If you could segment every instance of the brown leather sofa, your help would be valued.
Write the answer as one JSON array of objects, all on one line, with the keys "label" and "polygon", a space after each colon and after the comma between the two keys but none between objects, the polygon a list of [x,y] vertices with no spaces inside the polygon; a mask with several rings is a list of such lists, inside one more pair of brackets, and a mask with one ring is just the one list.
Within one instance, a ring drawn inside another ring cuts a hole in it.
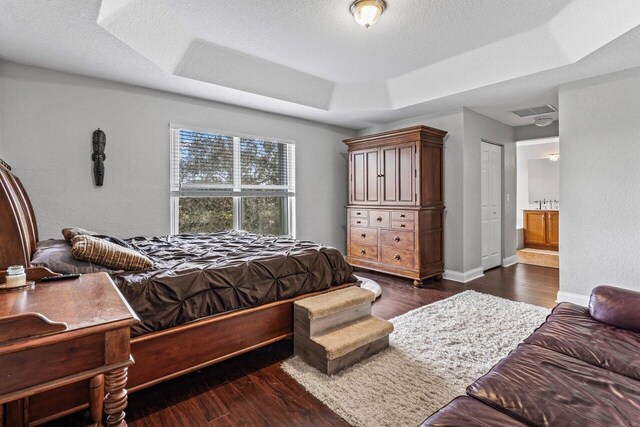
[{"label": "brown leather sofa", "polygon": [[640,426],[640,293],[609,286],[601,286],[593,289],[588,308],[566,303],[557,305],[543,325],[485,375],[467,388],[467,396],[458,397],[423,422],[422,426],[479,426],[490,427],[497,426]]}]

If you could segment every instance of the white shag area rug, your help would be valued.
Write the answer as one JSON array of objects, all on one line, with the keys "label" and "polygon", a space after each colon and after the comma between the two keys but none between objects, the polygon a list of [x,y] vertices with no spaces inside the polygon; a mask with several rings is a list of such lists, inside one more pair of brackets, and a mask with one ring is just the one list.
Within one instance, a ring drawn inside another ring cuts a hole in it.
[{"label": "white shag area rug", "polygon": [[465,394],[466,387],[487,372],[544,321],[551,310],[472,291],[466,291],[443,300],[424,306],[392,319],[395,329],[390,338],[390,347],[382,352],[333,376],[327,376],[296,357],[286,360],[282,365],[284,370],[333,411],[355,426],[417,426],[426,418],[456,396]]}]

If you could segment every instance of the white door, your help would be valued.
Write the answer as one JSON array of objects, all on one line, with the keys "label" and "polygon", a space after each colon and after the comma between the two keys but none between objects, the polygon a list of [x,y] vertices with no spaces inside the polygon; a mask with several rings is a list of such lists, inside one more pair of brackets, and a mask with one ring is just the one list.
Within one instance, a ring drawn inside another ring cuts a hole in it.
[{"label": "white door", "polygon": [[501,224],[502,202],[502,147],[497,145],[482,142],[481,151],[481,193],[482,227],[482,268],[485,270],[501,265],[501,244],[502,238],[501,233],[502,229]]}]

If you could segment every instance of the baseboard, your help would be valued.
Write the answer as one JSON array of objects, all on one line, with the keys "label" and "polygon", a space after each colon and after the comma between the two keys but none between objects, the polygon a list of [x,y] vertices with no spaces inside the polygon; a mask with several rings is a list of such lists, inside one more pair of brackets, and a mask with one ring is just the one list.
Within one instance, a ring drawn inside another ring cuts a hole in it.
[{"label": "baseboard", "polygon": [[503,258],[502,263],[502,267],[508,267],[514,265],[518,263],[518,259],[517,255],[512,255],[512,256],[505,258]]},{"label": "baseboard", "polygon": [[561,302],[569,302],[580,305],[586,307],[589,305],[590,296],[572,293],[560,291],[558,291],[556,302],[560,303]]},{"label": "baseboard", "polygon": [[443,277],[448,280],[464,283],[471,281],[484,276],[482,268],[481,267],[476,269],[470,270],[466,272],[461,272],[450,270],[445,270]]}]

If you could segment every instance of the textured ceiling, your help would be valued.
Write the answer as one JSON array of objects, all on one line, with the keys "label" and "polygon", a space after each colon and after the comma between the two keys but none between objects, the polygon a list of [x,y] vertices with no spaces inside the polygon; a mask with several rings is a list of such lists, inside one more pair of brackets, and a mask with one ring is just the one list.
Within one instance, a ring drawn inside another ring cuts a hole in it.
[{"label": "textured ceiling", "polygon": [[380,24],[366,30],[355,24],[348,10],[352,0],[319,1],[315,0],[280,1],[224,0],[173,0],[166,2],[167,8],[195,37],[256,57],[280,64],[328,80],[340,83],[386,80],[544,24],[568,4],[571,0],[537,0],[535,8],[522,8],[523,2],[511,0],[481,1],[463,1],[465,7],[451,7],[453,0],[390,0]]},{"label": "textured ceiling", "polygon": [[557,86],[562,83],[640,65],[640,0],[616,0],[614,8],[596,0],[488,0],[466,1],[436,0],[388,0],[388,9],[376,25],[367,30],[355,24],[347,9],[351,1],[169,0],[62,0],[45,2],[36,0],[0,0],[0,58],[163,90],[355,128],[456,107],[466,106],[511,125],[530,124],[533,119],[520,119],[508,110],[546,103],[557,105]]}]

